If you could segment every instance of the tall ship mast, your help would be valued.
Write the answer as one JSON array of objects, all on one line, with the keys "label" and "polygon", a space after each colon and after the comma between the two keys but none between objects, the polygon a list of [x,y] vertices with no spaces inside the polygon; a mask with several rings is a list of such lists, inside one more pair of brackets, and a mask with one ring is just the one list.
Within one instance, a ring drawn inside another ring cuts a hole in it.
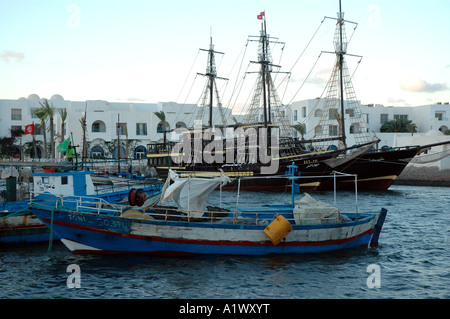
[{"label": "tall ship mast", "polygon": [[[207,127],[213,128],[213,111],[214,95],[216,96],[217,106],[220,116],[222,125],[225,126],[227,121],[223,112],[222,105],[216,83],[216,79],[227,80],[228,79],[217,76],[215,58],[215,54],[224,54],[223,52],[219,52],[214,50],[214,46],[211,35],[209,49],[201,49],[199,50],[208,52],[208,60],[207,64],[206,73],[196,73],[200,75],[207,77],[208,81],[203,92],[202,101],[200,106],[200,110],[197,114],[197,120],[203,121],[204,112],[207,107],[209,111],[208,122]],[[207,103],[208,98],[209,102]]]},{"label": "tall ship mast", "polygon": [[267,34],[267,26],[265,12],[261,12],[258,18],[261,22],[261,30],[259,36],[249,36],[249,42],[259,42],[258,57],[258,61],[250,61],[255,64],[259,64],[259,71],[257,71],[258,77],[256,86],[249,109],[243,120],[243,124],[249,124],[262,123],[266,129],[271,125],[275,125],[279,126],[280,132],[280,136],[286,137],[288,136],[292,137],[293,133],[287,113],[287,107],[282,104],[274,84],[272,73],[286,73],[273,70],[281,68],[281,66],[273,64],[270,48],[270,44],[284,44],[283,42],[279,42],[278,39]]},{"label": "tall ship mast", "polygon": [[[242,190],[286,190],[292,183],[284,176],[294,162],[303,175],[316,175],[330,172],[330,167],[324,162],[338,156],[342,151],[334,151],[306,152],[300,142],[295,138],[287,114],[287,107],[282,104],[277,94],[272,75],[279,66],[272,64],[269,43],[279,43],[276,38],[268,36],[266,29],[265,15],[263,15],[260,37],[250,36],[249,41],[259,42],[258,59],[254,63],[259,65],[256,89],[252,93],[252,100],[243,122],[227,126],[224,115],[221,111],[221,104],[217,90],[216,79],[224,79],[217,76],[215,65],[215,54],[224,54],[215,50],[211,39],[209,50],[201,49],[208,52],[208,57],[206,73],[198,73],[208,78],[202,97],[197,119],[203,121],[201,130],[195,127],[184,134],[183,138],[190,138],[187,144],[183,144],[183,149],[177,153],[166,151],[173,147],[160,147],[156,144],[149,144],[148,166],[154,166],[160,177],[166,177],[169,169],[199,173],[219,174],[220,170],[231,177],[242,176],[255,176],[268,178],[241,180],[240,185]],[[216,125],[213,131],[213,96],[215,92],[222,125]],[[193,153],[193,157],[187,156],[186,160],[174,162],[174,157],[186,156]],[[209,115],[207,124],[203,123],[204,114],[209,108]],[[204,135],[206,133],[210,134],[207,139],[198,140],[199,133]],[[261,148],[266,151],[264,157],[270,161],[262,161]],[[204,160],[208,155],[214,157],[214,162]],[[223,133],[230,128],[234,131],[231,135]],[[213,136],[221,128],[222,136]],[[262,137],[261,129],[266,129],[267,135]],[[272,144],[272,137],[276,139],[276,144]],[[186,150],[184,146],[190,146],[190,149]],[[246,133],[253,132],[251,136]]]},{"label": "tall ship mast", "polygon": [[[347,134],[346,119],[349,123],[349,132],[352,136],[356,144],[362,144],[376,140],[369,133],[364,116],[361,114],[360,103],[357,99],[345,58],[346,55],[356,56],[347,53],[348,43],[345,30],[345,23],[357,23],[344,20],[344,14],[341,10],[341,2],[339,2],[339,12],[337,13],[335,34],[333,43],[335,50],[334,52],[322,52],[335,54],[336,58],[333,70],[327,85],[327,92],[324,104],[321,110],[322,115],[315,133],[315,137],[319,142],[314,143],[316,148],[325,149],[335,146],[334,141],[339,140],[337,148],[342,149],[347,148]],[[325,17],[331,19],[335,18]]]},{"label": "tall ship mast", "polygon": [[[322,114],[321,120],[315,130],[315,138],[309,142],[318,150],[335,149],[347,149],[348,139],[347,133],[351,134],[356,146],[372,141],[378,142],[378,138],[370,136],[365,119],[360,110],[360,103],[357,99],[351,80],[345,57],[352,54],[347,54],[347,39],[345,31],[345,23],[354,23],[344,19],[344,14],[339,0],[339,10],[337,14],[334,41],[335,52],[330,52],[336,55],[335,64],[327,86],[327,95],[320,110]],[[411,160],[420,150],[421,146],[410,146],[412,147],[392,148],[386,151],[373,148],[350,161],[334,166],[335,170],[344,173],[358,175],[358,189],[369,190],[387,190]],[[339,178],[337,189],[350,189],[354,187],[351,179]],[[331,179],[321,178],[319,189],[324,190],[333,189],[333,183]],[[351,155],[344,153],[343,157]],[[338,145],[334,145],[337,139]]]}]

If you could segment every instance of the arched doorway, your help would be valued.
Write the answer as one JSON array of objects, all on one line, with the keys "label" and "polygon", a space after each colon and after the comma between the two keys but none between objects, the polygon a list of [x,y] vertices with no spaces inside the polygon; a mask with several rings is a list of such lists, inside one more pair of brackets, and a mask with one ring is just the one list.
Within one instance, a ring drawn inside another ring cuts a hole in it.
[{"label": "arched doorway", "polygon": [[136,159],[145,159],[146,155],[147,155],[147,151],[145,147],[141,145],[137,147],[136,147],[134,151],[134,155],[133,158]]},{"label": "arched doorway", "polygon": [[105,158],[105,153],[103,147],[99,145],[96,145],[91,148],[89,157],[93,159],[101,159]]}]

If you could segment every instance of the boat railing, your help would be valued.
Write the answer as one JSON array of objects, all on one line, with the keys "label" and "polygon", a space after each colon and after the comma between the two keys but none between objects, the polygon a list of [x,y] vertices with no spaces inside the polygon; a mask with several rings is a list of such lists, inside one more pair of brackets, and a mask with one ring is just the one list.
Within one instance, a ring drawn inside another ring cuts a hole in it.
[{"label": "boat railing", "polygon": [[[264,211],[264,207],[262,206],[263,211],[232,211],[218,207],[214,207],[215,210],[198,211],[194,210],[188,211],[180,211],[177,207],[167,206],[155,206],[152,207],[141,209],[138,212],[147,216],[142,218],[151,218],[162,221],[174,221],[202,223],[214,223],[218,224],[222,223],[231,224],[255,224],[253,225],[269,224],[272,220],[280,215],[284,215],[285,218],[291,222],[294,222],[292,211],[284,213],[280,210]],[[126,211],[121,213],[121,217],[126,217]],[[136,215],[130,217],[134,218]]]},{"label": "boat railing", "polygon": [[[261,206],[262,211],[231,211],[218,207],[208,206],[208,210],[204,211],[180,211],[177,207],[171,206],[163,206],[135,207],[127,205],[115,204],[110,203],[101,198],[81,196],[57,196],[49,194],[42,194],[38,199],[42,202],[49,202],[48,206],[56,209],[61,208],[69,208],[76,212],[81,212],[121,217],[134,217],[150,218],[162,221],[170,221],[215,223],[238,224],[253,224],[255,225],[268,224],[279,215],[284,215],[285,218],[293,222],[292,214],[275,209],[270,211],[264,211],[264,206]],[[141,215],[127,216],[126,213],[132,211]]]},{"label": "boat railing", "polygon": [[118,204],[114,204],[107,201],[102,198],[98,197],[94,197],[75,195],[70,196],[56,195],[45,193],[35,193],[34,199],[30,199],[30,203],[35,201],[51,203],[48,205],[55,207],[55,209],[62,207],[69,207],[75,209],[77,212],[82,211],[97,212],[98,214],[103,213],[117,214],[121,212],[124,208],[129,206]]},{"label": "boat railing", "polygon": [[[241,179],[254,178],[264,178],[262,177],[238,177],[238,188],[235,209],[229,210],[221,208],[221,199],[218,207],[207,207],[208,211],[183,211],[174,206],[162,206],[154,204],[147,207],[136,207],[118,203],[114,204],[98,197],[76,196],[57,196],[49,194],[49,200],[57,207],[67,207],[78,212],[85,212],[122,217],[137,217],[135,216],[127,216],[127,212],[132,212],[136,214],[138,218],[152,218],[158,220],[192,222],[205,222],[218,223],[223,222],[237,224],[262,224],[269,223],[280,215],[295,223],[293,212],[295,205],[295,196],[294,184],[295,180],[303,178],[303,176],[294,175],[296,167],[294,164],[289,167],[291,176],[285,175],[284,177],[290,179],[292,183],[292,203],[284,205],[262,205],[255,210],[252,210],[239,208],[240,186]],[[357,175],[334,172],[328,177],[333,177],[336,185],[336,178],[346,176],[350,176],[354,177],[355,185],[356,205],[355,209],[356,215],[356,219],[358,219],[357,182]],[[334,197],[336,205],[336,189],[335,187]],[[308,179],[312,176],[304,176]],[[42,193],[39,200],[42,200]]]}]

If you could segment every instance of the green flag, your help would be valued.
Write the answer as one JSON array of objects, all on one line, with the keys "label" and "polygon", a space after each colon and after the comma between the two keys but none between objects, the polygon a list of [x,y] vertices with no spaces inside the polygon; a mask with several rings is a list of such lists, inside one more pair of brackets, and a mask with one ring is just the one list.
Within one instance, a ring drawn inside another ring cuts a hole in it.
[{"label": "green flag", "polygon": [[63,142],[59,144],[58,148],[58,152],[67,152],[69,144],[70,144],[70,137],[68,138]]}]

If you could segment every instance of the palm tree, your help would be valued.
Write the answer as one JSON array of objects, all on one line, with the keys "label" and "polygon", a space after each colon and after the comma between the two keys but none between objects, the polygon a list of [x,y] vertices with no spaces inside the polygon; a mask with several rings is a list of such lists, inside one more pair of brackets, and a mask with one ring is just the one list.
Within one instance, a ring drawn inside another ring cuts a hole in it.
[{"label": "palm tree", "polygon": [[416,131],[416,126],[411,120],[399,119],[395,119],[397,120],[392,120],[385,123],[381,126],[380,131],[381,132],[410,132],[412,133]]},{"label": "palm tree", "polygon": [[86,156],[87,147],[86,136],[86,128],[87,124],[86,121],[86,112],[81,118],[79,121],[82,129],[83,135],[83,139],[82,156],[82,160],[84,163]]},{"label": "palm tree", "polygon": [[291,125],[291,127],[295,129],[301,136],[301,140],[303,141],[304,140],[304,136],[306,133],[306,124],[304,123],[298,123],[294,125]]},{"label": "palm tree", "polygon": [[[65,122],[67,118],[67,111],[64,107],[63,109],[58,109],[59,114],[61,118],[61,124],[60,143],[64,142],[64,136]],[[60,153],[61,158],[62,157],[62,153]]]},{"label": "palm tree", "polygon": [[[47,158],[47,154],[48,150],[46,132],[46,115],[43,109],[41,108],[37,110],[36,110],[35,114],[39,117],[40,121],[39,128],[41,129],[42,127],[43,137],[43,144],[44,152],[43,157],[46,158]],[[35,155],[37,155],[36,150],[35,151]]]},{"label": "palm tree", "polygon": [[[157,116],[160,121],[158,124],[158,128],[161,127],[164,138],[164,145],[166,145],[166,135],[167,131],[170,127],[169,123],[166,121],[166,117],[164,111],[153,112]],[[158,129],[158,133],[160,133],[160,132]]]},{"label": "palm tree", "polygon": [[412,123],[412,121],[409,121],[409,122],[405,124],[405,127],[407,131],[411,133],[411,136],[413,136],[414,132],[417,132],[416,128],[417,128],[416,124]]},{"label": "palm tree", "polygon": [[48,100],[44,100],[44,103],[38,102],[42,106],[41,107],[38,111],[42,110],[42,113],[45,118],[49,118],[49,125],[50,135],[51,145],[50,143],[51,155],[52,159],[56,158],[55,157],[54,132],[54,117],[56,109],[53,105],[48,103]]}]

